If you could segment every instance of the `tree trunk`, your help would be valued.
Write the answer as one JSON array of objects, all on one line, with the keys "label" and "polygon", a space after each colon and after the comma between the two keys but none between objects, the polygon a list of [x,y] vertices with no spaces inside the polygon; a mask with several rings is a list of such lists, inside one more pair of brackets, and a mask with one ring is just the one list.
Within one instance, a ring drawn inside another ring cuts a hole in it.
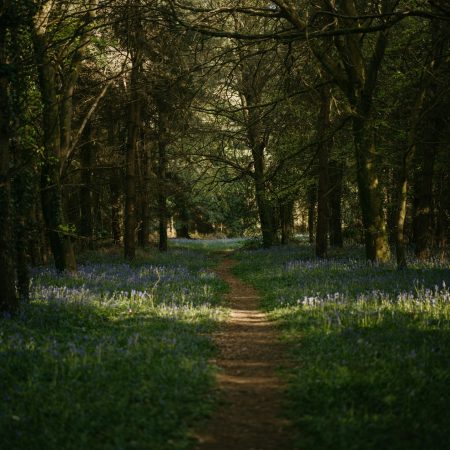
[{"label": "tree trunk", "polygon": [[[16,276],[15,271],[16,265],[14,247],[13,224],[13,211],[11,195],[10,162],[11,157],[10,152],[10,125],[8,85],[7,71],[0,71],[0,119],[0,233],[0,312],[14,313],[18,308],[19,302],[15,287]],[[0,66],[5,67],[7,63],[7,58],[5,46],[5,30],[0,27]]]},{"label": "tree trunk", "polygon": [[184,192],[180,192],[176,198],[176,204],[178,212],[178,217],[176,231],[176,236],[180,238],[191,239],[189,232],[189,222],[190,218],[188,205],[186,196],[185,196]]},{"label": "tree trunk", "polygon": [[398,269],[403,269],[407,268],[405,244],[405,225],[407,210],[408,191],[409,185],[408,175],[410,162],[416,151],[416,144],[417,128],[419,124],[421,111],[423,107],[423,103],[425,95],[425,86],[422,86],[417,96],[412,113],[412,121],[408,135],[408,147],[402,150],[400,158],[399,170],[396,175],[397,179],[396,188],[397,186],[397,192],[395,220],[395,237],[397,265]]},{"label": "tree trunk", "polygon": [[281,244],[284,245],[288,244],[290,239],[292,238],[293,230],[293,214],[294,202],[291,200],[280,205],[280,210],[281,232]]},{"label": "tree trunk", "polygon": [[316,205],[317,189],[315,184],[308,187],[307,195],[308,211],[308,227],[309,243],[314,243],[315,239],[314,240],[315,232],[315,215]]},{"label": "tree trunk", "polygon": [[440,174],[438,184],[438,194],[437,198],[438,202],[437,215],[437,220],[436,239],[441,261],[445,261],[449,238],[450,230],[449,224],[450,210],[450,177],[448,172],[444,169]]},{"label": "tree trunk", "polygon": [[136,161],[138,144],[138,140],[140,135],[141,117],[141,105],[138,88],[140,73],[140,55],[136,54],[132,56],[132,65],[130,79],[130,93],[128,123],[128,134],[126,158],[125,205],[124,255],[126,259],[131,260],[135,259],[136,245],[137,217],[136,202]]},{"label": "tree trunk", "polygon": [[43,10],[41,16],[37,18],[33,38],[38,68],[39,80],[43,109],[44,152],[41,175],[41,197],[44,220],[56,269],[60,271],[76,269],[72,242],[65,229],[66,225],[63,216],[62,195],[59,172],[59,164],[61,160],[61,149],[60,122],[56,81],[56,70],[53,62],[47,52],[50,47],[45,34],[45,22],[50,11]]},{"label": "tree trunk", "polygon": [[114,244],[118,245],[120,243],[122,232],[121,234],[120,217],[121,206],[120,193],[120,185],[121,185],[119,176],[115,170],[111,173],[109,185],[110,185],[110,203],[111,207],[110,211],[111,227],[111,233],[113,240]]},{"label": "tree trunk", "polygon": [[46,227],[55,266],[58,271],[71,270],[75,270],[75,265],[72,244],[70,238],[67,234],[69,230],[64,229],[66,225],[63,216],[62,195],[59,177],[59,167],[57,161],[52,157],[58,150],[57,136],[54,135],[54,119],[53,112],[51,112],[44,106],[44,122],[44,138],[45,142],[44,146],[46,153],[44,157],[41,174],[41,199],[43,211],[43,216]]},{"label": "tree trunk", "polygon": [[[14,175],[12,189],[14,201],[14,230],[17,262],[16,263],[17,291],[21,302],[29,301],[29,288],[30,284],[29,263],[29,250],[31,230],[34,221],[33,216],[33,206],[36,201],[36,189],[38,181],[35,176],[34,169],[28,162],[33,159],[33,150],[14,139],[10,146],[14,160],[13,166],[17,168]],[[15,117],[22,117],[23,111],[18,110]]]},{"label": "tree trunk", "polygon": [[387,198],[386,204],[387,208],[386,224],[387,224],[388,239],[390,244],[396,245],[396,236],[398,211],[398,191],[399,187],[398,178],[398,173],[401,167],[402,161],[401,162],[404,151],[402,148],[402,154],[399,158],[398,164],[389,169],[386,175],[389,177],[389,185],[386,190]]},{"label": "tree trunk", "polygon": [[414,224],[415,232],[415,255],[420,259],[426,259],[430,257],[433,243],[433,187],[434,165],[436,153],[436,145],[422,145],[418,146],[417,152],[421,168],[416,176],[414,192],[415,198]]},{"label": "tree trunk", "polygon": [[327,132],[329,131],[330,123],[331,91],[329,86],[323,86],[320,91],[320,108],[317,129],[317,137],[321,140],[318,145],[318,158],[319,162],[318,169],[318,197],[317,220],[315,255],[320,258],[325,258],[327,254],[328,240],[329,208],[329,171],[328,162],[330,147],[330,143],[326,140]]},{"label": "tree trunk", "polygon": [[138,240],[140,246],[144,248],[149,245],[150,225],[150,209],[149,207],[150,191],[149,187],[150,183],[150,154],[149,156],[150,149],[148,144],[145,140],[145,136],[142,136],[143,144],[141,148],[140,169],[140,212],[140,224]]},{"label": "tree trunk", "polygon": [[341,207],[343,183],[343,164],[336,161],[331,161],[329,168],[330,192],[330,199],[329,203],[330,209],[330,246],[341,248],[343,246],[342,225],[342,216]]},{"label": "tree trunk", "polygon": [[273,209],[268,197],[267,199],[266,184],[264,174],[264,153],[265,145],[261,143],[252,147],[252,152],[254,164],[254,176],[256,200],[261,227],[263,246],[265,248],[270,248],[273,244],[275,240],[273,222]]},{"label": "tree trunk", "polygon": [[[168,245],[167,224],[168,226],[167,202],[166,169],[167,163],[166,146],[165,137],[161,135],[158,144],[158,165],[157,169],[158,183],[158,208],[159,230],[159,250],[163,252],[167,251]],[[164,134],[166,133],[162,130],[165,129],[164,120],[161,124],[163,128],[159,130]]]},{"label": "tree trunk", "polygon": [[381,262],[386,261],[390,258],[390,253],[382,205],[378,179],[375,169],[375,148],[373,132],[368,126],[368,121],[361,113],[353,118],[353,128],[356,159],[357,179],[359,198],[361,207],[364,230],[366,255],[367,259],[373,262]]},{"label": "tree trunk", "polygon": [[46,246],[44,233],[42,232],[42,228],[38,225],[42,223],[40,216],[41,212],[40,203],[38,198],[36,198],[34,204],[31,205],[29,214],[30,213],[31,218],[30,221],[30,232],[28,236],[28,245],[30,261],[32,266],[36,266],[44,264],[44,258],[43,254]]},{"label": "tree trunk", "polygon": [[80,202],[80,210],[81,214],[80,221],[80,232],[86,243],[88,248],[93,249],[93,220],[92,183],[92,173],[95,162],[95,152],[94,147],[95,141],[95,137],[92,126],[90,123],[85,129],[86,133],[86,141],[81,147],[80,151],[81,173]]},{"label": "tree trunk", "polygon": [[407,268],[406,254],[405,247],[404,229],[406,217],[407,207],[408,177],[407,179],[407,153],[410,149],[407,149],[402,156],[402,161],[398,175],[397,200],[397,209],[395,229],[395,239],[396,249],[397,269],[403,269]]},{"label": "tree trunk", "polygon": [[[434,235],[433,231],[433,196],[435,164],[436,157],[440,150],[442,133],[447,124],[448,104],[444,100],[448,97],[440,94],[447,89],[448,77],[450,70],[450,63],[447,56],[450,43],[450,36],[448,24],[444,21],[432,20],[430,24],[431,39],[432,43],[431,60],[425,76],[425,94],[423,112],[420,124],[423,131],[419,135],[416,153],[418,157],[415,166],[419,168],[416,176],[414,193],[415,199],[414,227],[415,231],[415,255],[422,260],[431,256]],[[432,6],[437,13],[440,8]]]},{"label": "tree trunk", "polygon": [[[16,275],[15,271],[16,267],[13,230],[12,226],[13,222],[13,211],[11,199],[11,186],[7,169],[9,169],[7,153],[8,149],[5,145],[3,129],[0,132],[0,178],[1,182],[0,193],[0,216],[2,219],[0,222],[0,311],[12,313],[18,309],[19,304],[15,286],[16,282]],[[0,112],[0,128],[4,128],[4,114]],[[0,97],[3,100],[1,92]]]},{"label": "tree trunk", "polygon": [[[385,261],[389,259],[389,248],[381,200],[375,168],[375,148],[373,136],[373,131],[370,126],[370,116],[375,89],[377,85],[378,74],[382,64],[387,46],[388,31],[384,30],[374,34],[374,46],[370,52],[369,45],[365,48],[367,41],[360,35],[353,33],[333,39],[339,60],[338,63],[329,52],[324,50],[319,44],[311,47],[324,69],[330,73],[338,86],[346,96],[353,111],[353,135],[356,159],[357,180],[359,197],[363,220],[366,252],[366,257],[372,261]],[[344,16],[357,15],[355,1],[340,2],[339,6]],[[380,5],[384,13],[390,14],[392,4],[384,2]],[[333,11],[333,6],[329,3],[326,7]],[[339,20],[344,24],[347,19],[343,17]],[[354,25],[362,23],[362,19]]]}]

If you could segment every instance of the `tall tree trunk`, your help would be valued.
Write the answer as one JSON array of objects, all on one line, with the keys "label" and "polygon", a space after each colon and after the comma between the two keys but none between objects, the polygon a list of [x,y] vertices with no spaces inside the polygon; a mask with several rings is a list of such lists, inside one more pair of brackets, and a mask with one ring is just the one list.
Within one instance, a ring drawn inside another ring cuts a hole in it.
[{"label": "tall tree trunk", "polygon": [[159,250],[163,252],[167,251],[168,245],[168,241],[167,228],[168,224],[167,201],[167,190],[166,179],[167,161],[166,134],[167,132],[164,114],[160,112],[160,123],[159,132],[160,134],[158,144],[158,162],[157,167],[158,189],[158,209],[159,231]]},{"label": "tall tree trunk", "polygon": [[273,221],[273,208],[267,196],[267,192],[264,171],[264,155],[265,145],[260,143],[251,147],[254,164],[254,176],[256,200],[261,227],[263,246],[264,248],[268,248],[272,246],[275,239]]},{"label": "tall tree trunk", "polygon": [[[29,163],[33,158],[32,150],[24,146],[16,140],[10,146],[14,160],[14,166],[17,168],[14,176],[12,189],[15,209],[14,214],[14,229],[17,261],[16,265],[17,281],[17,289],[21,302],[28,301],[29,297],[30,276],[29,269],[29,250],[31,230],[34,222],[33,215],[33,205],[36,200],[36,189],[38,181],[33,169],[34,169]],[[23,111],[16,111],[16,117],[23,117]]]},{"label": "tall tree trunk", "polygon": [[136,163],[139,135],[140,137],[141,115],[141,103],[139,93],[139,84],[141,60],[140,53],[138,52],[132,56],[132,65],[130,79],[130,93],[128,123],[128,134],[126,158],[125,205],[124,255],[126,259],[131,260],[135,258],[136,246],[137,217],[136,192]]},{"label": "tall tree trunk", "polygon": [[404,269],[407,267],[405,243],[405,224],[407,212],[407,206],[409,182],[408,175],[410,167],[410,162],[415,154],[416,148],[416,144],[417,128],[419,124],[421,111],[422,111],[425,94],[425,86],[422,86],[417,96],[412,113],[412,119],[408,136],[407,148],[403,149],[400,156],[400,161],[398,173],[396,173],[397,182],[396,183],[397,194],[395,220],[395,240],[397,265],[398,269]]},{"label": "tall tree trunk", "polygon": [[179,223],[176,229],[176,233],[177,237],[182,238],[191,239],[189,231],[189,211],[184,198],[181,198],[177,204],[178,208],[179,219]]},{"label": "tall tree trunk", "polygon": [[[13,312],[17,310],[19,304],[15,286],[16,282],[16,262],[14,245],[13,224],[13,211],[11,197],[11,185],[8,172],[9,168],[7,152],[9,147],[6,145],[4,131],[0,130],[0,210],[0,248],[0,311]],[[4,128],[4,114],[0,112],[0,128]],[[3,96],[0,92],[0,99],[3,100]]]},{"label": "tall tree trunk", "polygon": [[29,212],[31,217],[30,220],[30,232],[28,238],[28,245],[30,261],[32,266],[36,266],[44,264],[44,258],[43,254],[45,250],[46,243],[45,242],[45,237],[39,224],[43,223],[40,219],[39,214],[41,214],[40,202],[37,197],[36,200],[31,206]]},{"label": "tall tree trunk", "polygon": [[92,179],[93,168],[95,161],[95,135],[91,122],[86,127],[86,140],[83,144],[80,149],[81,177],[80,198],[80,210],[81,214],[80,221],[80,232],[83,238],[86,239],[87,248],[93,249],[93,224]]},{"label": "tall tree trunk", "polygon": [[120,179],[119,175],[115,169],[111,174],[109,183],[110,191],[110,203],[111,207],[110,211],[111,229],[111,233],[113,240],[114,244],[118,245],[120,243],[122,232],[121,234],[120,217],[121,206],[120,193]]},{"label": "tall tree trunk", "polygon": [[[420,123],[423,132],[418,131],[417,157],[416,164],[417,169],[414,192],[415,198],[414,226],[415,232],[415,253],[418,258],[423,259],[430,257],[433,244],[433,221],[434,217],[433,210],[433,197],[435,162],[438,153],[442,144],[441,140],[445,127],[449,104],[445,103],[446,95],[442,96],[441,89],[446,89],[448,82],[448,75],[450,71],[450,65],[448,54],[450,43],[450,36],[448,23],[436,19],[431,21],[430,26],[432,48],[430,64],[424,78],[425,94],[423,105],[423,113]],[[440,8],[432,6],[437,13]]]},{"label": "tall tree trunk", "polygon": [[51,4],[47,2],[36,19],[33,37],[35,52],[37,60],[40,88],[43,106],[44,152],[41,175],[41,198],[44,220],[56,269],[60,271],[76,269],[72,243],[70,238],[64,229],[67,225],[64,220],[63,214],[62,195],[60,180],[59,163],[61,159],[61,150],[60,121],[56,80],[56,70],[53,62],[48,54],[50,46],[46,36],[46,30]]},{"label": "tall tree trunk", "polygon": [[415,200],[414,222],[415,232],[415,255],[420,259],[425,259],[430,257],[433,243],[433,188],[434,166],[437,149],[435,145],[426,145],[422,144],[418,145],[417,152],[419,163],[421,167],[416,177],[414,190]]},{"label": "tall tree trunk", "polygon": [[378,178],[375,171],[376,157],[375,146],[373,132],[368,125],[368,119],[363,114],[359,114],[353,118],[353,128],[356,159],[357,179],[359,198],[361,207],[364,230],[366,256],[369,261],[388,261],[390,253],[382,204]]},{"label": "tall tree trunk", "polygon": [[343,164],[336,161],[331,161],[329,168],[330,192],[330,199],[329,203],[330,209],[330,246],[341,248],[343,246],[342,223],[342,216],[341,207],[343,183]]},{"label": "tall tree trunk", "polygon": [[[339,59],[339,63],[319,44],[312,46],[313,51],[325,70],[331,74],[336,83],[346,96],[353,111],[353,133],[356,161],[358,191],[363,220],[365,240],[366,258],[372,261],[387,261],[390,254],[375,165],[375,146],[373,132],[370,123],[370,118],[374,93],[377,85],[378,74],[382,64],[387,46],[388,38],[388,32],[384,30],[375,34],[374,45],[371,52],[370,47],[364,48],[366,42],[361,35],[351,33],[341,37],[334,38],[334,43]],[[358,16],[358,11],[357,3],[353,0],[341,2],[339,6],[342,13],[342,18],[337,19],[344,27],[348,25],[348,16]],[[392,10],[392,2],[382,2],[380,6],[383,12],[389,14]],[[333,10],[331,3],[325,2],[325,8]],[[358,21],[362,26],[362,18]]]},{"label": "tall tree trunk", "polygon": [[[34,148],[28,144],[26,139],[11,139],[9,148],[13,167],[15,168],[12,183],[12,193],[14,208],[14,227],[13,234],[15,239],[16,265],[16,289],[21,303],[29,300],[30,277],[29,268],[29,250],[31,231],[34,225],[33,206],[36,202],[36,190],[38,182],[33,165],[36,156]],[[0,101],[5,109],[11,108],[12,117],[10,135],[23,135],[24,118],[28,116],[28,97],[30,90],[29,72],[20,64],[16,63],[13,70],[14,76],[10,86],[13,102],[9,105]],[[13,60],[20,61],[24,51],[22,41],[23,37],[21,28],[16,24],[10,29],[11,49],[15,54]],[[29,31],[31,27],[31,17],[24,19],[23,23]]]},{"label": "tall tree trunk", "polygon": [[[0,311],[3,312],[13,313],[19,308],[19,302],[15,287],[16,276],[15,271],[16,265],[14,247],[13,224],[13,213],[11,193],[10,164],[11,157],[10,152],[10,119],[9,110],[10,106],[9,95],[9,80],[7,77],[7,71],[0,71],[0,119],[0,234]],[[3,68],[7,66],[7,55],[5,46],[6,30],[0,26],[0,64]]]},{"label": "tall tree trunk", "polygon": [[254,184],[256,202],[261,229],[263,247],[268,248],[272,246],[276,239],[274,208],[269,197],[268,188],[266,177],[266,168],[265,153],[270,134],[266,127],[264,128],[262,110],[258,106],[261,102],[261,97],[266,81],[260,70],[260,60],[251,58],[247,60],[243,59],[244,63],[242,64],[241,73],[240,95],[241,99],[243,118],[245,122],[248,145],[251,151],[252,155],[254,170],[252,175]]},{"label": "tall tree trunk", "polygon": [[292,238],[293,230],[293,216],[294,202],[291,200],[289,200],[280,205],[280,211],[281,233],[281,244],[284,245],[288,244],[290,239]]},{"label": "tall tree trunk", "polygon": [[408,165],[407,162],[408,156],[407,152],[411,149],[407,149],[402,155],[400,169],[398,175],[397,200],[395,232],[396,256],[398,269],[404,269],[407,267],[404,231],[407,209],[407,200],[408,186],[407,169]]},{"label": "tall tree trunk", "polygon": [[320,140],[318,147],[318,158],[319,162],[318,169],[318,197],[317,220],[316,242],[315,251],[316,256],[320,258],[325,258],[327,254],[328,240],[329,208],[329,169],[328,164],[330,145],[326,138],[330,125],[330,118],[331,96],[330,87],[325,85],[320,88],[320,108],[317,127],[317,135]]},{"label": "tall tree trunk", "polygon": [[309,243],[314,243],[315,229],[315,217],[317,193],[317,188],[315,184],[309,186],[307,192],[308,216],[308,231]]},{"label": "tall tree trunk", "polygon": [[440,259],[445,262],[450,233],[450,174],[444,169],[440,174],[438,180],[438,193],[437,198],[438,202],[437,215],[437,221],[436,238]]},{"label": "tall tree trunk", "polygon": [[150,150],[149,146],[145,139],[145,136],[142,137],[143,143],[141,147],[140,170],[140,220],[139,237],[138,241],[140,246],[145,248],[149,245],[150,225],[150,210],[149,206],[150,192],[150,153],[149,155]]},{"label": "tall tree trunk", "polygon": [[387,199],[386,203],[387,209],[387,214],[386,221],[388,236],[389,243],[395,245],[396,241],[396,237],[398,210],[398,190],[399,186],[398,179],[398,172],[401,166],[402,162],[402,156],[405,150],[402,150],[402,155],[399,156],[397,164],[388,170],[386,175],[389,180],[389,185],[386,189],[386,195]]}]

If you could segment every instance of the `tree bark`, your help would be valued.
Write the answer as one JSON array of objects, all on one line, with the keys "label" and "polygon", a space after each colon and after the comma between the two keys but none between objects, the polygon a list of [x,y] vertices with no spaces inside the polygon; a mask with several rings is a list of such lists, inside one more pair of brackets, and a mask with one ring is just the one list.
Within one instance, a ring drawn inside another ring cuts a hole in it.
[{"label": "tree bark", "polygon": [[86,128],[86,140],[80,150],[81,174],[80,201],[80,211],[81,215],[80,220],[80,232],[86,243],[88,248],[93,249],[93,232],[94,228],[93,215],[92,188],[93,190],[92,179],[93,169],[95,162],[95,136],[91,123]]},{"label": "tree bark", "polygon": [[318,258],[325,258],[327,254],[328,240],[329,210],[329,170],[328,163],[330,148],[330,143],[325,139],[329,130],[330,122],[331,94],[329,86],[323,86],[320,90],[320,108],[317,127],[317,135],[320,140],[318,147],[318,158],[319,162],[318,169],[318,194],[317,223],[315,253]]},{"label": "tree bark", "polygon": [[[311,48],[326,71],[330,73],[338,86],[346,96],[353,112],[353,135],[356,161],[357,179],[359,198],[362,213],[365,239],[366,257],[372,261],[387,261],[390,255],[375,166],[375,146],[372,127],[370,123],[372,103],[379,73],[387,46],[387,31],[380,31],[375,35],[374,46],[370,54],[364,55],[368,52],[363,46],[364,41],[361,35],[353,34],[334,37],[334,43],[339,59],[339,65],[319,43]],[[346,16],[358,16],[357,5],[354,0],[348,0],[339,5],[342,11],[343,18],[337,19],[344,26],[349,25]],[[389,13],[392,7],[391,3],[387,1],[380,5],[384,13]],[[326,9],[333,8],[325,4]]]},{"label": "tree bark", "polygon": [[287,245],[292,237],[293,231],[293,217],[294,201],[290,200],[280,205],[280,211],[281,233],[281,245]]},{"label": "tree bark", "polygon": [[141,118],[141,104],[139,96],[139,87],[141,63],[140,53],[138,52],[132,55],[132,65],[130,77],[129,111],[128,118],[128,134],[126,158],[125,202],[124,255],[126,259],[131,260],[135,259],[136,245],[137,220],[136,197],[136,160],[138,148],[138,142],[140,134]]},{"label": "tree bark", "polygon": [[330,200],[329,204],[330,208],[330,246],[341,248],[343,246],[342,223],[342,214],[341,207],[343,183],[343,164],[336,161],[331,161],[329,169],[330,183]]},{"label": "tree bark", "polygon": [[262,142],[251,147],[254,164],[254,176],[256,200],[261,227],[263,247],[266,248],[270,248],[273,244],[275,239],[273,221],[273,208],[267,196],[264,168],[264,154],[265,146]]},{"label": "tree bark", "polygon": [[450,71],[450,63],[447,56],[450,43],[450,35],[447,23],[437,20],[432,20],[430,25],[431,39],[432,44],[431,59],[425,78],[425,90],[423,104],[423,112],[420,124],[423,132],[418,132],[418,141],[416,149],[416,166],[418,170],[416,174],[414,194],[415,198],[414,224],[415,236],[415,254],[420,259],[425,259],[431,256],[434,234],[433,226],[434,214],[433,210],[434,206],[433,196],[435,165],[435,161],[441,146],[441,137],[446,125],[446,117],[449,105],[444,102],[446,96],[441,96],[440,84],[446,88]]},{"label": "tree bark", "polygon": [[72,243],[70,238],[64,229],[67,225],[63,216],[62,193],[60,179],[61,144],[59,107],[57,91],[56,70],[54,63],[48,53],[50,46],[46,35],[46,31],[51,7],[51,3],[47,2],[35,19],[33,38],[35,53],[37,60],[40,89],[43,106],[44,154],[41,175],[41,198],[43,214],[55,266],[58,271],[75,270],[76,266]]},{"label": "tree bark", "polygon": [[307,192],[308,214],[308,235],[310,244],[314,243],[315,239],[315,225],[316,221],[315,217],[317,192],[317,188],[315,184],[309,186]]},{"label": "tree bark", "polygon": [[436,238],[439,255],[442,262],[446,260],[450,231],[450,174],[444,169],[440,174],[438,184],[438,194],[437,198],[438,202],[437,215],[437,223]]},{"label": "tree bark", "polygon": [[167,228],[168,224],[167,201],[167,187],[166,182],[167,160],[167,145],[166,138],[167,130],[166,117],[164,112],[162,112],[160,107],[159,130],[158,153],[157,173],[158,183],[158,210],[159,232],[159,250],[163,252],[167,251],[168,245],[168,241]]},{"label": "tree bark", "polygon": [[407,268],[406,252],[405,245],[405,225],[407,210],[407,206],[409,182],[408,175],[410,162],[416,150],[416,133],[423,104],[425,92],[423,85],[417,96],[412,113],[412,121],[408,135],[407,148],[403,149],[400,156],[400,161],[398,173],[396,174],[397,180],[396,186],[397,192],[395,219],[395,237],[397,265],[398,269],[403,269]]},{"label": "tree bark", "polygon": [[[16,266],[14,247],[13,224],[13,211],[11,193],[10,162],[11,158],[10,149],[10,117],[9,110],[10,106],[9,95],[9,80],[6,74],[8,71],[0,71],[0,78],[0,117],[0,229],[0,312],[14,313],[19,308],[19,302],[15,286],[16,278],[15,270]],[[6,30],[0,26],[0,65],[5,68],[7,64],[7,55],[5,47]]]},{"label": "tree bark", "polygon": [[110,203],[111,207],[110,211],[111,229],[111,233],[113,240],[114,244],[118,245],[120,242],[122,234],[121,231],[121,223],[120,218],[121,204],[120,195],[121,187],[120,189],[121,184],[119,175],[115,169],[111,174],[109,182],[110,192]]},{"label": "tree bark", "polygon": [[385,222],[382,208],[381,195],[379,188],[379,183],[374,166],[376,162],[376,156],[373,132],[368,125],[368,119],[360,115],[356,115],[353,120],[353,127],[357,173],[357,180],[359,197],[362,213],[365,241],[365,247],[367,259],[374,262],[381,261],[388,261],[390,254]]},{"label": "tree bark", "polygon": [[[415,255],[420,259],[426,259],[430,257],[433,244],[433,185],[435,158],[437,149],[435,145],[423,145],[418,145],[417,152],[421,168],[420,168],[416,176],[414,192],[415,198],[414,224],[415,230]],[[436,137],[429,137],[434,140]]]},{"label": "tree bark", "polygon": [[150,192],[149,186],[150,182],[150,149],[143,135],[142,142],[140,160],[140,169],[139,173],[140,183],[140,224],[138,240],[139,246],[144,248],[149,245],[150,223],[150,210],[149,206]]},{"label": "tree bark", "polygon": [[175,199],[175,203],[177,208],[178,214],[176,230],[176,235],[180,238],[191,239],[189,227],[190,217],[188,202],[185,192],[180,190],[178,194]]},{"label": "tree bark", "polygon": [[397,209],[395,229],[396,256],[398,269],[403,269],[407,268],[404,231],[407,209],[408,178],[407,177],[407,155],[406,153],[402,155],[402,161],[398,175],[397,200]]}]

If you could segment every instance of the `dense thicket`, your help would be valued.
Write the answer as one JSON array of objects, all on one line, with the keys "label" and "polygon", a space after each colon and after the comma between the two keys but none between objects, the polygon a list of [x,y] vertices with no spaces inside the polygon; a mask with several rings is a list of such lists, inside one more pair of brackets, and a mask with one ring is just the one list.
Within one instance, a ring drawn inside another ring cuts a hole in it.
[{"label": "dense thicket", "polygon": [[76,250],[106,243],[123,243],[125,257],[133,260],[137,246],[147,246],[155,236],[162,252],[167,249],[168,232],[189,239],[194,233],[233,235],[261,233],[263,246],[289,242],[297,231],[308,232],[318,257],[326,257],[328,245],[341,246],[347,240],[364,243],[368,260],[386,261],[394,247],[399,267],[406,267],[409,246],[419,258],[429,258],[438,250],[442,256],[447,246],[449,205],[450,11],[446,1],[298,1],[294,0],[254,1],[85,0],[69,1],[2,0],[0,10],[0,309],[12,313],[28,296],[27,266],[52,260],[59,271],[76,270]]}]

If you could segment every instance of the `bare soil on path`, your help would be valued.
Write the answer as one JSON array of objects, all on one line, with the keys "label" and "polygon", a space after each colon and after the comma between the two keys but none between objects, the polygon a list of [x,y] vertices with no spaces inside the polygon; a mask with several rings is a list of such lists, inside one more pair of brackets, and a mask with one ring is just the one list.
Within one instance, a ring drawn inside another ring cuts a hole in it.
[{"label": "bare soil on path", "polygon": [[228,305],[231,309],[231,316],[216,334],[215,339],[219,349],[219,358],[213,361],[221,370],[218,376],[219,387],[224,401],[204,430],[198,431],[195,435],[198,442],[195,450],[289,450],[293,448],[289,438],[289,425],[286,420],[281,418],[281,402],[283,385],[276,373],[277,369],[285,362],[282,345],[279,341],[275,328],[258,309],[260,298],[254,289],[234,276],[230,271],[237,262],[226,255],[217,270],[220,277],[229,284]]}]

